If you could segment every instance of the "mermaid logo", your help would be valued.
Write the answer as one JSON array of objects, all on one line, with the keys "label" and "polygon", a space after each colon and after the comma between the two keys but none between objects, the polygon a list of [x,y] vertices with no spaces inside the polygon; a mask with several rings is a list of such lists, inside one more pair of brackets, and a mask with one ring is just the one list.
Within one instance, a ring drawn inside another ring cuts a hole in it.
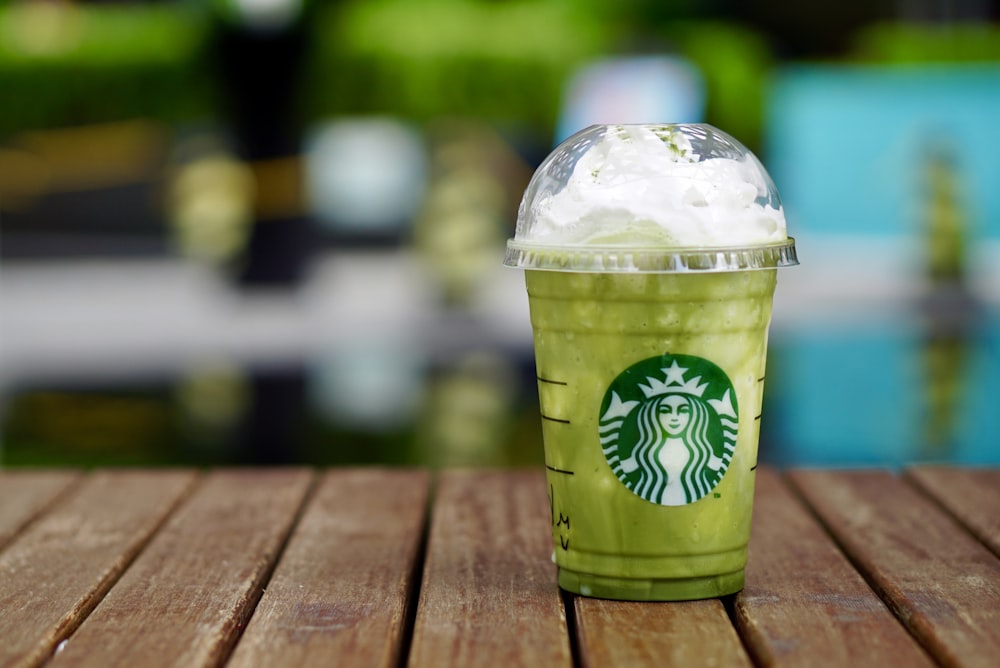
[{"label": "mermaid logo", "polygon": [[737,435],[738,413],[734,389],[728,377],[718,366],[708,360],[696,356],[664,354],[638,362],[621,373],[609,387],[603,400],[599,425],[600,442],[605,456],[614,473],[633,493],[650,502],[670,506],[689,504],[709,494],[724,476],[734,454]]}]

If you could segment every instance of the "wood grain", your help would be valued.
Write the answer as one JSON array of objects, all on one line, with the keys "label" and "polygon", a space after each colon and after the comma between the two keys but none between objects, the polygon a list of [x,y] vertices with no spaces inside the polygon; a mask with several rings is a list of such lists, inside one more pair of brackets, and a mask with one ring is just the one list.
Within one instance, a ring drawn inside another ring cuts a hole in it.
[{"label": "wood grain", "polygon": [[943,665],[994,667],[1000,651],[1000,560],[935,504],[899,478],[883,471],[792,471],[790,477],[800,494],[805,497],[859,570],[921,644]]},{"label": "wood grain", "polygon": [[419,586],[417,569],[431,477],[425,471],[364,470],[337,470],[326,473],[301,519],[229,664],[229,668],[331,666],[399,666],[409,619],[408,611]]},{"label": "wood grain", "polygon": [[663,603],[643,603],[614,601],[573,596],[577,628],[580,664],[586,667],[613,666],[752,666],[720,599]]},{"label": "wood grain", "polygon": [[31,525],[0,554],[0,658],[0,666],[37,666],[48,658],[60,642],[72,633],[120,576],[172,510],[195,478],[190,472],[102,471],[88,476],[53,508]]},{"label": "wood grain", "polygon": [[906,477],[932,496],[980,540],[990,548],[996,556],[1000,556],[1000,469],[976,469],[926,465],[908,469],[905,473]]},{"label": "wood grain", "polygon": [[0,549],[25,527],[64,493],[82,477],[78,473],[62,471],[9,470],[0,472]]},{"label": "wood grain", "polygon": [[253,610],[313,480],[310,470],[260,470],[215,471],[207,475],[185,504],[175,512],[165,526],[53,660],[53,667],[172,666],[188,668],[217,665],[229,652]]},{"label": "wood grain", "polygon": [[740,631],[757,664],[763,666],[795,666],[812,664],[821,656],[823,666],[837,667],[932,666],[933,662],[861,577],[823,529],[772,469],[758,468],[756,495],[745,588],[735,599],[736,618]]},{"label": "wood grain", "polygon": [[411,667],[468,666],[565,666],[572,664],[566,619],[552,561],[551,528],[543,471],[505,472],[446,471],[441,476],[434,505],[422,585],[409,661]]}]

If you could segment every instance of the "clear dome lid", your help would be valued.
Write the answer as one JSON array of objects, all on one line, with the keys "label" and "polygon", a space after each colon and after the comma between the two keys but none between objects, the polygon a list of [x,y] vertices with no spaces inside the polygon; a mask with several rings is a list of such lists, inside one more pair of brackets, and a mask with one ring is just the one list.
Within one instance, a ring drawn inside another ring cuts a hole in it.
[{"label": "clear dome lid", "polygon": [[509,240],[504,264],[511,267],[561,271],[606,272],[674,272],[764,269],[798,264],[793,238],[788,237],[783,209],[775,186],[756,156],[731,136],[708,124],[648,124],[640,125],[594,125],[566,139],[539,166],[528,185],[520,205],[514,239]]}]

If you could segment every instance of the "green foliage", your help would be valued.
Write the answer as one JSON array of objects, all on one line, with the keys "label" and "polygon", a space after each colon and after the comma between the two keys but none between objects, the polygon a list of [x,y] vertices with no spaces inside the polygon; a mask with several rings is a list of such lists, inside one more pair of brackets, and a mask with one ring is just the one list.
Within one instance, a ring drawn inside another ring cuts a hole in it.
[{"label": "green foliage", "polygon": [[199,15],[170,6],[103,6],[51,5],[47,3],[27,3],[0,8],[0,87],[5,102],[0,106],[0,135],[24,129],[118,120],[142,116],[174,120],[203,115],[212,107],[211,88],[204,63],[208,25]]},{"label": "green foliage", "polygon": [[902,23],[881,23],[869,27],[861,31],[855,40],[850,54],[853,59],[869,62],[892,63],[966,62],[1000,62],[1000,26],[986,23],[930,24]]},{"label": "green foliage", "polygon": [[611,41],[608,30],[592,17],[579,11],[573,3],[504,2],[500,3],[444,2],[418,3],[389,0],[349,4],[320,14],[315,21],[305,95],[307,117],[335,114],[392,113],[417,119],[446,116],[465,116],[497,121],[517,121],[552,128],[558,109],[563,81],[574,66],[607,50]]}]

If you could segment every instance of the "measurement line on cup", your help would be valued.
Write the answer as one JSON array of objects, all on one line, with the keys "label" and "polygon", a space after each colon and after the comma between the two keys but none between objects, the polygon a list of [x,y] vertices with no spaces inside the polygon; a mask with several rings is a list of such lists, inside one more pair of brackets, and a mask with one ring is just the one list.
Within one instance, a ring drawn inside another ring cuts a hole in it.
[{"label": "measurement line on cup", "polygon": [[[539,382],[553,385],[564,386],[568,386],[568,382],[566,381],[552,379],[543,377],[539,375],[536,377]],[[567,425],[571,424],[571,420],[554,417],[541,413],[541,418],[544,420]]]},{"label": "measurement line on cup", "polygon": [[558,473],[569,475],[573,475],[576,474],[572,471],[561,469],[548,465],[546,465],[546,469]]},{"label": "measurement line on cup", "polygon": [[[759,383],[763,383],[766,377],[767,376],[762,376],[757,379],[758,384]],[[761,420],[762,414],[757,414],[754,418],[755,422]]]},{"label": "measurement line on cup", "polygon": [[566,419],[552,417],[544,414],[540,414],[542,419],[562,424],[571,424],[570,420]]}]

